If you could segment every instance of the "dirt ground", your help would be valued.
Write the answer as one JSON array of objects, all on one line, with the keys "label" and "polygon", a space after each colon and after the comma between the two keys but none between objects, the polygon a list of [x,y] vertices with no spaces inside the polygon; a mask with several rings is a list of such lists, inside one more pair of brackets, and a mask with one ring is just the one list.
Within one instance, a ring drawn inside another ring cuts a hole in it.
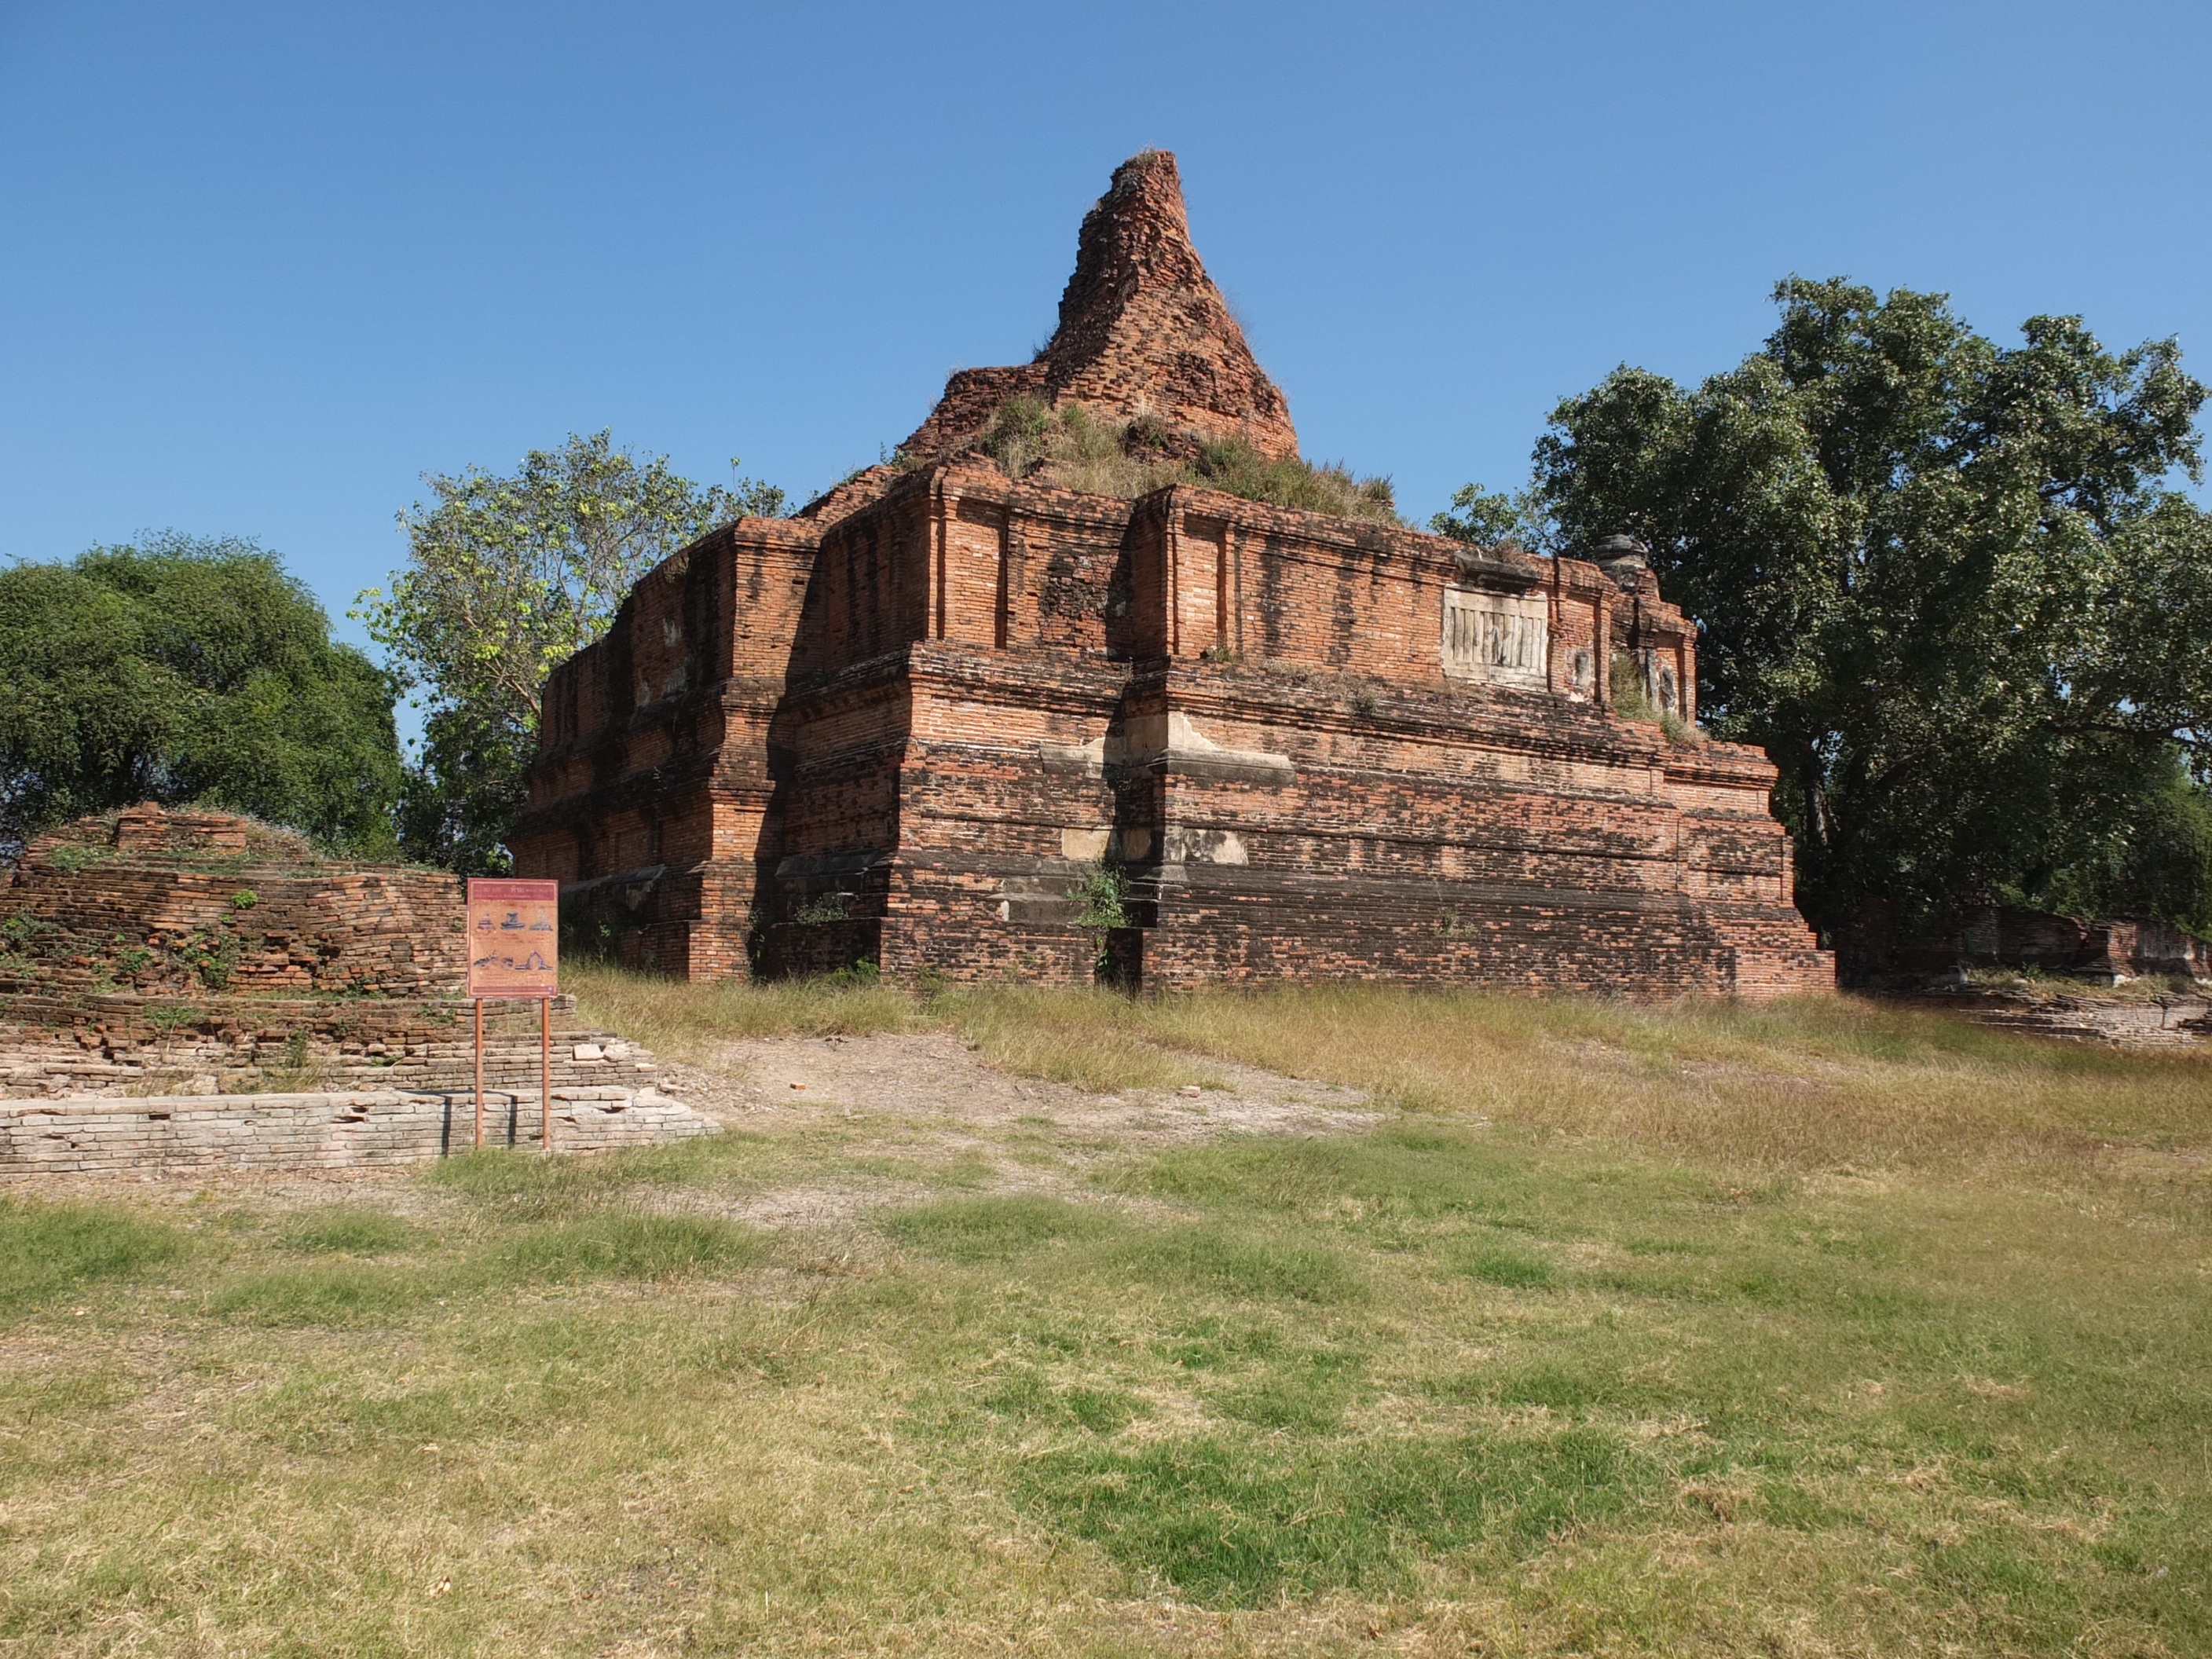
[{"label": "dirt ground", "polygon": [[[851,1237],[865,1212],[942,1189],[930,1171],[957,1165],[966,1185],[985,1191],[1072,1192],[1102,1158],[1133,1150],[1198,1143],[1235,1133],[1325,1134],[1370,1125],[1381,1116],[1357,1091],[1220,1061],[1206,1062],[1206,1086],[1094,1094],[1065,1084],[1012,1075],[988,1065],[951,1032],[746,1040],[728,1044],[704,1065],[665,1064],[654,1085],[727,1131],[779,1137],[821,1137],[822,1157],[807,1160],[819,1179],[762,1190],[744,1201],[700,1200],[714,1211],[769,1227]],[[328,1205],[335,1186],[378,1189],[375,1206],[404,1215],[431,1214],[447,1197],[412,1180],[417,1168],[306,1174],[237,1174],[213,1180],[79,1178],[64,1183],[74,1196],[116,1196],[160,1206],[245,1195],[282,1207]]]},{"label": "dirt ground", "polygon": [[956,1134],[963,1127],[994,1133],[1042,1118],[1064,1132],[1110,1135],[1122,1146],[1168,1145],[1209,1139],[1227,1133],[1323,1133],[1370,1121],[1363,1097],[1350,1089],[1216,1060],[1206,1064],[1214,1086],[1093,1095],[1064,1084],[1012,1076],[989,1066],[951,1033],[755,1039],[726,1045],[711,1066],[665,1066],[658,1086],[726,1127],[757,1130],[798,1127],[834,1118],[883,1117],[927,1123]]},{"label": "dirt ground", "polygon": [[[1209,1062],[1207,1086],[1093,1094],[1065,1084],[1010,1075],[987,1064],[953,1034],[941,1033],[749,1040],[727,1045],[708,1066],[666,1066],[658,1086],[729,1130],[764,1133],[830,1130],[840,1143],[836,1181],[769,1189],[728,1212],[766,1227],[843,1232],[861,1211],[918,1198],[931,1183],[895,1174],[897,1161],[925,1152],[933,1164],[966,1163],[978,1188],[1003,1192],[1073,1190],[1100,1158],[1132,1150],[1202,1142],[1236,1133],[1325,1134],[1370,1125],[1379,1116],[1357,1091],[1224,1062]],[[889,1159],[890,1170],[871,1172],[871,1158]]]}]

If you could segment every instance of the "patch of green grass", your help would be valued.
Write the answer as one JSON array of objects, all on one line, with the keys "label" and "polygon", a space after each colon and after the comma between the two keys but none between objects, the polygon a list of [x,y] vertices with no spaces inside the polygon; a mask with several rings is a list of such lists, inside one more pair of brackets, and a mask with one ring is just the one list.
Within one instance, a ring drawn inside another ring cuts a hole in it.
[{"label": "patch of green grass", "polygon": [[1230,1319],[1211,1316],[1186,1322],[1155,1340],[1156,1350],[1176,1367],[1185,1370],[1211,1370],[1251,1358],[1272,1358],[1285,1351],[1282,1333],[1273,1325],[1245,1318]]},{"label": "patch of green grass", "polygon": [[424,1177],[434,1184],[463,1193],[492,1215],[511,1219],[570,1213],[579,1207],[603,1202],[642,1187],[671,1188],[714,1182],[744,1182],[774,1154],[761,1137],[727,1131],[668,1145],[583,1157],[550,1157],[522,1148],[489,1148],[451,1156],[430,1166]]},{"label": "patch of green grass", "polygon": [[1223,1416],[1261,1428],[1315,1432],[1340,1428],[1346,1410],[1359,1388],[1364,1361],[1359,1355],[1315,1350],[1285,1357],[1244,1382],[1215,1390],[1206,1396],[1208,1404]]},{"label": "patch of green grass", "polygon": [[1184,1224],[1145,1232],[1121,1242],[1103,1258],[1109,1268],[1187,1294],[1290,1299],[1317,1304],[1354,1299],[1362,1291],[1361,1277],[1339,1253],[1328,1248],[1252,1239],[1220,1227]]},{"label": "patch of green grass", "polygon": [[109,1206],[0,1200],[0,1317],[106,1281],[125,1277],[180,1255],[185,1242],[177,1231]]},{"label": "patch of green grass", "polygon": [[1056,1449],[1024,1465],[1018,1480],[1025,1498],[1056,1524],[1097,1545],[1121,1565],[1208,1605],[1239,1607],[1342,1588],[1375,1594],[1405,1589],[1419,1560],[1486,1543],[1510,1559],[1576,1525],[1616,1517],[1652,1485],[1650,1472],[1609,1435],[1577,1428],[1555,1435],[1362,1439],[1285,1447],[1214,1436],[1127,1446],[1090,1443]]},{"label": "patch of green grass", "polygon": [[259,1325],[346,1327],[381,1326],[402,1319],[436,1295],[443,1282],[415,1269],[363,1263],[336,1262],[308,1267],[281,1268],[244,1275],[218,1289],[208,1300],[208,1310],[219,1318]]},{"label": "patch of green grass", "polygon": [[981,1403],[995,1415],[1018,1419],[1056,1420],[1071,1423],[1094,1434],[1110,1435],[1146,1413],[1141,1404],[1125,1390],[1079,1384],[1055,1388],[1043,1370],[1033,1365],[1017,1365],[999,1375],[981,1396]]},{"label": "patch of green grass", "polygon": [[1601,1391],[1584,1376],[1556,1363],[1534,1366],[1501,1380],[1496,1395],[1501,1403],[1507,1406],[1540,1406],[1553,1411],[1570,1413],[1589,1407],[1601,1397]]},{"label": "patch of green grass", "polygon": [[[346,1260],[276,1267],[241,1274],[218,1288],[208,1299],[208,1310],[219,1318],[254,1324],[356,1328],[387,1325],[406,1319],[429,1304],[599,1279],[652,1280],[743,1269],[764,1259],[768,1242],[753,1229],[716,1218],[663,1215],[622,1210],[586,1210],[571,1218],[520,1224],[472,1250],[443,1253],[405,1264]],[[319,1241],[303,1248],[353,1255],[382,1252],[361,1249],[363,1240],[410,1239],[408,1232],[391,1233],[356,1216],[307,1224],[285,1237],[297,1249],[300,1237]]]},{"label": "patch of green grass", "polygon": [[1759,1514],[1769,1524],[1808,1533],[1820,1533],[1854,1522],[1858,1518],[1800,1486],[1782,1481],[1767,1481],[1758,1491]]},{"label": "patch of green grass", "polygon": [[507,1280],[522,1285],[594,1279],[663,1279],[697,1273],[732,1271],[757,1264],[768,1253],[767,1241],[755,1230],[720,1218],[617,1212],[541,1224],[525,1231],[500,1250],[495,1261]]},{"label": "patch of green grass", "polygon": [[1464,1259],[1463,1268],[1471,1276],[1485,1283],[1515,1288],[1529,1288],[1551,1283],[1555,1274],[1549,1263],[1523,1252],[1497,1247],[1486,1247],[1471,1251]]},{"label": "patch of green grass", "polygon": [[407,1251],[421,1242],[419,1231],[401,1218],[382,1212],[360,1209],[339,1209],[312,1213],[283,1230],[283,1242],[289,1249],[307,1253],[334,1253],[362,1255],[392,1255]]},{"label": "patch of green grass", "polygon": [[112,1370],[99,1370],[39,1375],[0,1384],[0,1425],[18,1432],[76,1413],[95,1413],[123,1405],[137,1394],[127,1379]]},{"label": "patch of green grass", "polygon": [[957,1261],[971,1262],[1002,1260],[1050,1246],[1103,1238],[1121,1230],[1120,1219],[1106,1210],[1035,1194],[945,1200],[896,1212],[884,1221],[884,1231],[904,1245]]},{"label": "patch of green grass", "polygon": [[1402,1127],[1382,1133],[1354,1137],[1299,1138],[1247,1136],[1214,1146],[1182,1149],[1162,1156],[1136,1176],[1143,1188],[1161,1196],[1201,1203],[1227,1203],[1316,1217],[1326,1212],[1344,1213],[1346,1200],[1358,1206],[1358,1217],[1430,1218],[1449,1213],[1479,1213],[1497,1206],[1510,1182],[1508,1169],[1471,1137],[1449,1130]]}]

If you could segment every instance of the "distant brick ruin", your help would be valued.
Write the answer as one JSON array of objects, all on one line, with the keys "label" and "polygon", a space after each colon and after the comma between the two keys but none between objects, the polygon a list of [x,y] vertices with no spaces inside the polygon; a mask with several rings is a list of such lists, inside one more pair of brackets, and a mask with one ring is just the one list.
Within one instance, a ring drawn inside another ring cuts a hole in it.
[{"label": "distant brick ruin", "polygon": [[[148,805],[79,820],[32,840],[13,872],[0,872],[0,1176],[181,1172],[216,1169],[354,1169],[428,1157],[453,1148],[455,1121],[472,1140],[474,1060],[460,879],[443,871],[329,859],[295,833],[238,816]],[[655,1057],[607,1032],[577,1027],[566,1000],[556,1012],[551,1066],[556,1146],[594,1149],[696,1133],[696,1121],[658,1094]],[[484,1078],[493,1136],[527,1145],[538,1133],[539,1013],[526,1004],[494,1003],[488,1007]]]},{"label": "distant brick ruin", "polygon": [[1153,151],[1127,162],[1084,225],[1056,334],[1031,364],[959,372],[895,464],[861,472],[788,520],[744,519],[698,540],[640,580],[609,633],[550,678],[527,814],[514,842],[519,874],[558,878],[570,921],[605,933],[634,963],[695,978],[817,971],[866,961],[892,977],[1088,983],[1096,974],[1150,987],[1342,978],[1632,993],[1771,994],[1833,985],[1833,968],[1793,907],[1790,842],[1767,805],[1775,770],[1762,753],[1695,732],[1695,630],[1626,544],[1553,561],[1508,546],[1479,549],[1389,523],[1278,507],[1181,480],[1129,495],[1071,489],[1048,464],[1010,475],[983,447],[990,425],[1017,398],[1113,434],[1133,456],[1171,457],[1228,441],[1273,461],[1297,453],[1286,401],[1260,368],[1190,242],[1174,157]]},{"label": "distant brick ruin", "polygon": [[459,878],[441,871],[330,860],[295,833],[228,813],[177,810],[150,803],[68,824],[32,840],[0,896],[0,985],[52,995],[77,992],[326,994],[403,997],[457,994],[467,971]]}]

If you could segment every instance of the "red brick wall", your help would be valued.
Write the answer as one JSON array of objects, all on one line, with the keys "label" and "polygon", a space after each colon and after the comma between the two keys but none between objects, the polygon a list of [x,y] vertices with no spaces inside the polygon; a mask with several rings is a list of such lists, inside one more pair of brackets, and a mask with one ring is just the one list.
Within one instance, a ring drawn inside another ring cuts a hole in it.
[{"label": "red brick wall", "polygon": [[[1100,941],[1076,924],[1069,885],[1110,844],[1127,862],[1150,981],[1352,975],[1638,991],[1772,991],[1832,981],[1790,901],[1787,841],[1766,807],[1773,769],[1755,751],[1702,741],[1671,744],[1656,726],[1609,713],[1616,657],[1694,716],[1694,633],[1645,572],[1609,573],[1176,487],[1135,502],[1017,485],[974,460],[883,474],[812,521],[744,521],[701,542],[641,583],[608,638],[557,672],[517,866],[568,882],[571,908],[607,921],[637,960],[689,975],[818,970],[858,954],[901,975],[1087,978]],[[1510,688],[1445,674],[1444,592],[1469,586],[1546,623],[1550,647],[1530,684]]]},{"label": "red brick wall", "polygon": [[0,951],[0,984],[44,994],[125,991],[191,994],[224,988],[251,994],[354,993],[399,997],[457,992],[466,973],[461,882],[443,872],[322,860],[295,836],[225,814],[165,811],[152,805],[75,823],[33,841],[0,892],[0,921],[9,947]]}]

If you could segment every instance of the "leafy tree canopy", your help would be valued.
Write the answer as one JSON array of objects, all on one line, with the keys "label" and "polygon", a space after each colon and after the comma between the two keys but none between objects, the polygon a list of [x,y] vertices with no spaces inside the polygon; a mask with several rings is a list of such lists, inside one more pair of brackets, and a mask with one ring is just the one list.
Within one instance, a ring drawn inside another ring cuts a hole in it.
[{"label": "leafy tree canopy", "polygon": [[1468,483],[1455,492],[1451,501],[1452,511],[1438,513],[1431,516],[1428,527],[1434,533],[1473,544],[1487,546],[1522,538],[1525,535],[1526,508],[1528,505],[1504,494],[1487,491],[1479,483]]},{"label": "leafy tree canopy", "polygon": [[172,532],[145,538],[142,546],[96,547],[68,564],[21,564],[0,572],[0,842],[17,842],[58,822],[144,800],[214,805],[294,827],[337,848],[373,855],[393,851],[391,812],[401,783],[389,678],[356,649],[331,641],[326,615],[274,556],[249,541],[195,539]]},{"label": "leafy tree canopy", "polygon": [[541,688],[552,668],[601,635],[634,582],[667,556],[715,526],[743,516],[780,516],[787,504],[782,489],[741,477],[733,489],[699,486],[672,471],[664,458],[642,458],[614,448],[608,431],[570,438],[561,450],[530,452],[512,477],[471,469],[459,476],[425,475],[433,498],[398,515],[410,544],[409,563],[385,589],[364,592],[353,614],[363,619],[405,690],[419,693],[425,713],[424,739],[410,775],[400,820],[403,841],[412,855],[468,872],[507,868],[506,840],[525,803],[525,774],[535,750]]},{"label": "leafy tree canopy", "polygon": [[2183,371],[2172,340],[2109,352],[2074,317],[2033,317],[2010,349],[1974,333],[1941,295],[1793,279],[1777,289],[1782,322],[1760,350],[1693,390],[1626,366],[1591,392],[1559,404],[1536,450],[1534,489],[1521,503],[1464,491],[1469,533],[1517,532],[1556,551],[1624,531],[1646,541],[1669,596],[1700,620],[1700,703],[1723,734],[1767,747],[1782,770],[1776,801],[1798,839],[1801,903],[1818,927],[1844,931],[1875,901],[1916,921],[1988,898],[2156,912],[2200,927],[2212,921],[2212,813],[2179,764],[2212,765],[2212,524],[2172,483],[2201,477],[2196,419],[2207,390]]}]

